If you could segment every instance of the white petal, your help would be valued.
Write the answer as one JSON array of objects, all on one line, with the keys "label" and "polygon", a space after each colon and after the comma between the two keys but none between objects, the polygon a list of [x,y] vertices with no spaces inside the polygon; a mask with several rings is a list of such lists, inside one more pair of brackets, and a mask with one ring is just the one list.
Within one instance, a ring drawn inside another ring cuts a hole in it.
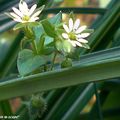
[{"label": "white petal", "polygon": [[23,17],[23,14],[16,8],[14,7],[12,8],[13,10],[18,16]]},{"label": "white petal", "polygon": [[82,33],[80,36],[83,38],[85,38],[89,36],[91,34],[89,33]]},{"label": "white petal", "polygon": [[68,39],[69,38],[68,34],[64,33],[62,33],[63,38]]},{"label": "white petal", "polygon": [[14,21],[19,22],[24,22],[20,19],[16,19],[15,17]]},{"label": "white petal", "polygon": [[29,11],[29,15],[32,15],[35,10],[37,6],[38,5],[34,4]]},{"label": "white petal", "polygon": [[34,22],[40,18],[38,17],[34,17],[36,18],[30,18],[29,22]]},{"label": "white petal", "polygon": [[24,14],[22,15],[26,15],[29,16],[29,11],[28,6],[26,2],[22,2],[24,3],[20,3],[19,6],[20,11]]},{"label": "white petal", "polygon": [[75,42],[68,39],[68,43],[69,41],[71,43],[73,47],[76,47],[76,44],[74,43]]},{"label": "white petal", "polygon": [[19,9],[23,15],[28,15],[28,10],[26,10],[26,9],[22,3],[19,4]]},{"label": "white petal", "polygon": [[67,25],[63,24],[63,27],[68,34],[70,31]]},{"label": "white petal", "polygon": [[76,29],[76,34],[80,33],[86,29],[88,27],[86,26],[81,26],[80,29],[79,27],[77,31]]},{"label": "white petal", "polygon": [[11,15],[16,19],[21,19],[20,16],[19,16],[12,12],[10,12],[10,16]]},{"label": "white petal", "polygon": [[23,13],[24,13],[23,8],[23,3],[22,5],[20,1],[19,6],[19,10]]},{"label": "white petal", "polygon": [[69,20],[69,27],[70,33],[73,29],[73,21],[71,17]]},{"label": "white petal", "polygon": [[76,45],[82,47],[82,44],[77,41],[74,41]]},{"label": "white petal", "polygon": [[41,12],[42,11],[38,11],[31,16],[32,19],[38,16]]},{"label": "white petal", "polygon": [[88,43],[88,41],[84,39],[78,39],[76,40],[82,43]]},{"label": "white petal", "polygon": [[23,6],[26,11],[28,11],[28,6],[26,2],[23,2]]},{"label": "white petal", "polygon": [[77,30],[80,25],[80,20],[78,18],[75,22],[74,27],[75,30]]}]

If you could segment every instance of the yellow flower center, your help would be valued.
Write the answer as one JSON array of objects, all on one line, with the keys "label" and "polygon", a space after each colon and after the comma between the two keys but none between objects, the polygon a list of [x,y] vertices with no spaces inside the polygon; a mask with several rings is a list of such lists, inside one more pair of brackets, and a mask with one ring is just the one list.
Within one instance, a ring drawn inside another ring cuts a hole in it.
[{"label": "yellow flower center", "polygon": [[30,19],[30,17],[26,15],[24,16],[23,16],[22,20],[25,21],[29,21]]},{"label": "yellow flower center", "polygon": [[70,39],[72,40],[76,40],[76,37],[74,32],[71,32],[68,34]]}]

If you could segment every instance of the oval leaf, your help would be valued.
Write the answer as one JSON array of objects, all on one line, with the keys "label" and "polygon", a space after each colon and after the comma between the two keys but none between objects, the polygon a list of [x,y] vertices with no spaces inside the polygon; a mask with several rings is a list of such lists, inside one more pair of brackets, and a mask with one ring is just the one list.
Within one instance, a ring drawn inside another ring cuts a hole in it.
[{"label": "oval leaf", "polygon": [[31,73],[37,69],[42,65],[46,63],[43,57],[39,56],[40,55],[35,55],[32,50],[27,49],[23,49],[25,50],[20,51],[18,55],[17,64],[18,70],[21,76],[24,76]]}]

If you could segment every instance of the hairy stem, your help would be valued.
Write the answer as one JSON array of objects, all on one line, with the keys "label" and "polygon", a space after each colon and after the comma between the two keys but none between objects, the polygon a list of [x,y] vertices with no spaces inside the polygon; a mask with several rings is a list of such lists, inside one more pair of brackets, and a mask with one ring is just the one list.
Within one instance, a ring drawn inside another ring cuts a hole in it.
[{"label": "hairy stem", "polygon": [[57,54],[57,52],[54,53],[56,54],[54,54],[51,66],[51,69],[49,70],[52,70],[54,66],[54,64]]}]

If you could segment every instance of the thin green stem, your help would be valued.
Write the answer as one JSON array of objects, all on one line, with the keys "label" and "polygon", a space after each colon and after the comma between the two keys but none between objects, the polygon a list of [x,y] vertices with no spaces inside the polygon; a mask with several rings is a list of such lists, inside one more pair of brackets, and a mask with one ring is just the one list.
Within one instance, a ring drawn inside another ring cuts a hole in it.
[{"label": "thin green stem", "polygon": [[38,54],[37,47],[35,41],[36,40],[32,40],[32,46],[35,53]]},{"label": "thin green stem", "polygon": [[53,57],[53,59],[51,65],[51,69],[49,70],[52,70],[54,66],[54,64],[57,54],[57,53],[56,51]]},{"label": "thin green stem", "polygon": [[20,50],[22,50],[24,45],[25,38],[23,38],[20,43]]},{"label": "thin green stem", "polygon": [[33,50],[37,55],[38,53],[38,52],[35,40],[34,39],[33,34],[31,29],[27,24],[24,28],[24,30],[25,34],[28,39],[32,39],[31,43],[32,43]]}]

